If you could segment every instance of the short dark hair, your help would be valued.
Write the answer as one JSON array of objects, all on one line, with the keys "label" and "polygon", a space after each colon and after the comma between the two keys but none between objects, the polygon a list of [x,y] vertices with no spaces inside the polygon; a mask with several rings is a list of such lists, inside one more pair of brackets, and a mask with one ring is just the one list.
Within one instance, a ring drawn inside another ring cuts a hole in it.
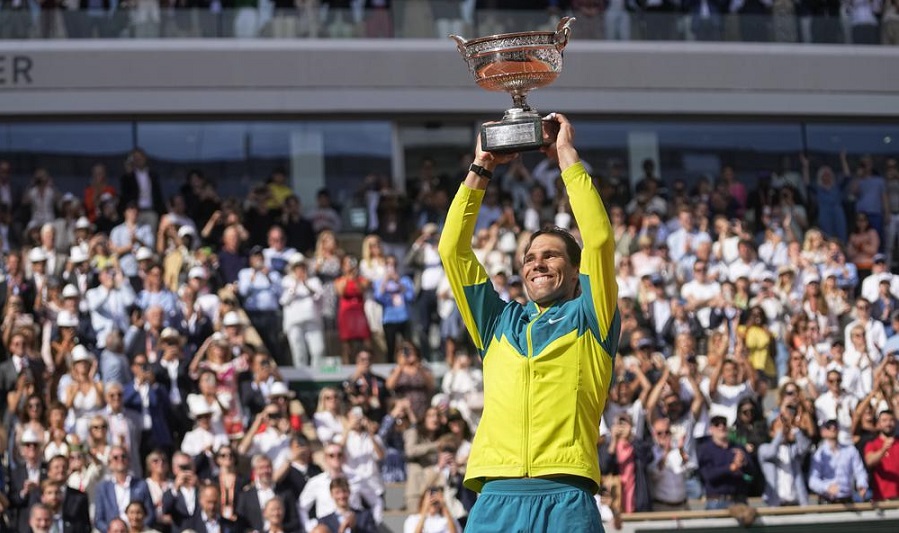
[{"label": "short dark hair", "polygon": [[526,256],[535,239],[542,235],[550,235],[560,238],[564,243],[568,258],[574,266],[579,267],[581,260],[581,247],[568,230],[555,226],[545,226],[545,227],[533,233],[530,237],[524,252]]},{"label": "short dark hair", "polygon": [[336,488],[341,488],[345,490],[349,491],[349,483],[345,477],[336,477],[330,481],[330,490],[334,490]]}]

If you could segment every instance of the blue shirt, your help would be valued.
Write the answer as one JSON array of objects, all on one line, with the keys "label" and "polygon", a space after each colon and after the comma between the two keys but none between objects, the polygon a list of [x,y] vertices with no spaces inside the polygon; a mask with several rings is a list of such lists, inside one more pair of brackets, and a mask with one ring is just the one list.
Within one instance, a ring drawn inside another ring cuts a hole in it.
[{"label": "blue shirt", "polygon": [[885,193],[885,179],[879,176],[870,176],[859,181],[858,195],[856,203],[856,210],[864,213],[883,214],[883,196]]},{"label": "blue shirt", "polygon": [[384,324],[398,324],[406,322],[410,319],[409,312],[409,306],[413,302],[415,294],[413,282],[408,277],[404,276],[399,281],[387,280],[380,280],[375,282],[375,298],[383,307],[383,318],[382,320]]},{"label": "blue shirt", "polygon": [[830,497],[827,493],[828,487],[835,482],[838,486],[838,493],[832,498],[840,499],[849,497],[855,492],[855,488],[868,488],[868,478],[863,461],[857,449],[853,446],[837,444],[835,451],[827,442],[822,441],[812,458],[810,470],[809,485],[810,490],[820,495]]},{"label": "blue shirt", "polygon": [[256,271],[252,268],[245,268],[238,273],[238,287],[240,295],[244,298],[244,308],[248,311],[276,311],[280,309],[279,299],[281,287],[281,275],[275,271],[269,271],[267,275],[261,271]]}]

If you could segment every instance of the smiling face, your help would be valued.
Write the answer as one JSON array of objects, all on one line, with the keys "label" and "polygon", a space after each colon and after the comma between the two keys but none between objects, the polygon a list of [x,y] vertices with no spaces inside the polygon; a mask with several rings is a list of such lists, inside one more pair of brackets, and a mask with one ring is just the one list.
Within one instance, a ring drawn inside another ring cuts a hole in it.
[{"label": "smiling face", "polygon": [[522,271],[525,287],[530,299],[540,306],[548,306],[558,301],[563,301],[573,298],[578,282],[579,267],[573,265],[567,253],[565,243],[562,238],[551,234],[541,234],[534,238],[525,254]]}]

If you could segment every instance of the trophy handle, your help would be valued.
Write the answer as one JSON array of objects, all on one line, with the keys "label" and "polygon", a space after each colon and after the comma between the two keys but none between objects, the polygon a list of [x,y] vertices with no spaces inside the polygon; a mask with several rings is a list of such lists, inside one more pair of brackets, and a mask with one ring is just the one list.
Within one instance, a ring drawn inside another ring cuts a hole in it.
[{"label": "trophy handle", "polygon": [[574,17],[563,17],[559,22],[554,36],[555,46],[560,52],[567,46],[571,33],[570,24],[576,20]]},{"label": "trophy handle", "polygon": [[457,46],[458,50],[463,57],[467,58],[469,54],[466,49],[466,45],[467,43],[466,39],[454,34],[447,36],[456,41]]}]

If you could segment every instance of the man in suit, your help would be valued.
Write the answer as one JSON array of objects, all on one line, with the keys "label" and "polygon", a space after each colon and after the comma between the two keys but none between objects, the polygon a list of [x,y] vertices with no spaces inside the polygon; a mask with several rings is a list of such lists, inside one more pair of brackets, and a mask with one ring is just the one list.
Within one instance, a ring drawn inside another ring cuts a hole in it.
[{"label": "man in suit", "polygon": [[257,454],[252,459],[253,483],[246,487],[238,500],[237,509],[237,514],[240,520],[239,525],[245,529],[257,531],[264,531],[264,522],[263,511],[268,501],[274,498],[280,498],[284,504],[285,514],[283,521],[285,530],[299,529],[299,519],[296,511],[295,500],[290,500],[290,493],[277,493],[273,477],[272,461],[267,455]]},{"label": "man in suit", "polygon": [[110,448],[108,470],[111,477],[98,483],[95,492],[95,511],[94,524],[96,529],[102,533],[107,533],[111,519],[122,516],[124,510],[131,501],[141,501],[149,513],[144,524],[148,526],[155,521],[155,510],[146,481],[131,476],[129,456],[123,446],[113,446]]},{"label": "man in suit", "polygon": [[[41,492],[33,491],[31,497],[33,506],[39,501],[49,507],[55,517],[60,523],[64,523],[65,528],[59,529],[60,533],[91,533],[88,496],[84,492],[67,486],[66,483],[69,472],[69,461],[67,457],[61,455],[51,458],[48,464],[46,478],[41,484]],[[54,484],[55,488],[48,493],[48,484]]]},{"label": "man in suit", "polygon": [[41,483],[41,488],[40,503],[47,507],[51,514],[51,531],[54,530],[59,533],[90,533],[91,529],[89,518],[87,515],[87,500],[85,495],[84,504],[85,516],[76,520],[71,516],[67,516],[64,504],[64,485],[58,481],[47,479]]},{"label": "man in suit", "polygon": [[131,203],[135,204],[139,209],[141,223],[149,224],[155,233],[160,215],[165,212],[165,202],[158,173],[149,170],[147,155],[142,149],[138,148],[131,153],[132,170],[120,177],[120,205],[125,206]]},{"label": "man in suit", "polygon": [[21,331],[15,331],[11,336],[7,348],[10,357],[0,365],[0,417],[5,417],[7,409],[7,393],[15,389],[19,375],[27,371],[33,379],[36,391],[43,391],[45,386],[46,366],[40,357],[29,357],[26,348],[26,337]]},{"label": "man in suit", "polygon": [[171,409],[170,411],[169,426],[173,434],[174,442],[178,443],[192,427],[187,408],[187,397],[194,390],[195,386],[188,373],[188,361],[185,357],[183,336],[175,328],[165,327],[160,334],[159,347],[162,356],[151,367],[155,382],[166,391]]},{"label": "man in suit", "polygon": [[342,532],[349,529],[354,533],[377,533],[378,527],[374,520],[370,511],[354,509],[349,505],[350,492],[349,483],[345,477],[336,477],[330,481],[330,492],[335,504],[335,511],[321,518],[318,524],[324,524],[332,531]]},{"label": "man in suit", "polygon": [[33,307],[36,293],[33,282],[25,276],[22,254],[18,250],[14,250],[7,253],[6,262],[5,276],[0,276],[0,309],[5,309],[8,297],[13,294],[21,296],[23,309],[26,312],[33,312]]},{"label": "man in suit", "polygon": [[280,493],[288,493],[291,501],[297,501],[309,479],[323,472],[320,467],[311,461],[311,447],[308,439],[302,433],[293,433],[290,442],[290,462],[283,465],[274,477],[278,480],[276,490]]},{"label": "man in suit", "polygon": [[40,436],[33,429],[29,428],[22,432],[19,442],[19,454],[22,459],[10,472],[8,499],[11,512],[11,522],[16,525],[17,530],[24,531],[28,524],[29,517],[28,508],[34,493],[39,493],[38,489],[41,483],[46,477],[46,469],[42,462],[42,449]]},{"label": "man in suit", "polygon": [[139,415],[141,422],[140,456],[143,460],[153,449],[161,449],[167,453],[171,452],[173,445],[172,435],[169,428],[170,404],[166,390],[154,381],[154,375],[146,355],[141,353],[135,356],[132,362],[132,372],[135,380],[124,387],[124,402],[125,408]]},{"label": "man in suit", "polygon": [[200,509],[198,479],[191,458],[183,452],[176,452],[172,459],[172,470],[174,474],[174,481],[171,489],[163,493],[163,512],[172,518],[172,533],[179,533],[185,529],[185,525],[197,514]]},{"label": "man in suit", "polygon": [[205,485],[200,489],[199,512],[185,522],[184,529],[189,529],[197,533],[237,533],[241,530],[236,523],[222,517],[220,513],[220,495],[219,488],[214,485]]},{"label": "man in suit", "polygon": [[125,408],[124,401],[124,387],[116,382],[107,382],[104,392],[106,406],[101,413],[107,420],[109,428],[108,435],[110,445],[124,446],[129,452],[129,459],[134,475],[142,478],[143,472],[140,452],[142,420],[135,412]]}]

